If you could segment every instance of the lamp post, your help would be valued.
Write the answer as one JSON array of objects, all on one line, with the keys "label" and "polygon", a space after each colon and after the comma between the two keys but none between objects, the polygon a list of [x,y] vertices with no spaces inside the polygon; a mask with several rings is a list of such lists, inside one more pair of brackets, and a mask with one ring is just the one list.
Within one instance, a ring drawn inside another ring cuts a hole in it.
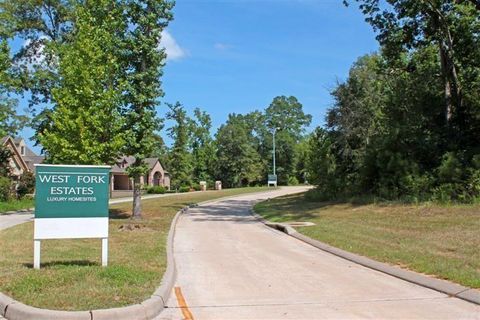
[{"label": "lamp post", "polygon": [[275,134],[277,129],[275,128],[274,127],[272,131],[273,137],[273,175],[276,175],[276,162],[275,145]]}]

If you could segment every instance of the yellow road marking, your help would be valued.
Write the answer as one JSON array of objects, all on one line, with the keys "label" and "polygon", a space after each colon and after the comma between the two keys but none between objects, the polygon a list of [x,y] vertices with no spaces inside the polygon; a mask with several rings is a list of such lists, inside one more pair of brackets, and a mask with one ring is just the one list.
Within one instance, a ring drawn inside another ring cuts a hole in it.
[{"label": "yellow road marking", "polygon": [[181,310],[185,320],[194,320],[193,316],[188,307],[186,303],[185,299],[183,295],[180,287],[175,287],[175,293],[177,300],[179,306]]}]

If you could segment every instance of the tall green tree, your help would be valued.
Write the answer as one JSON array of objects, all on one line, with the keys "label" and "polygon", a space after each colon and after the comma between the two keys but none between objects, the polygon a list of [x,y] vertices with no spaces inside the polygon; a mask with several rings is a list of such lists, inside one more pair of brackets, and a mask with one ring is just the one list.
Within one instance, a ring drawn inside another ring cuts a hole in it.
[{"label": "tall green tree", "polygon": [[23,127],[29,119],[25,116],[18,115],[16,111],[17,107],[17,100],[10,96],[15,93],[16,81],[11,69],[12,63],[10,55],[10,51],[7,40],[0,38],[0,137],[3,137],[7,135],[15,136]]},{"label": "tall green tree", "polygon": [[204,111],[202,111],[197,107],[194,111],[194,118],[191,123],[191,132],[190,147],[192,154],[193,178],[196,182],[205,181],[213,182],[214,168],[216,159],[215,158],[215,149],[212,137],[210,131],[211,131],[212,123],[210,115]]},{"label": "tall green tree", "polygon": [[63,0],[38,1],[34,0],[18,0],[14,1],[0,0],[0,32],[10,38],[16,38],[24,41],[24,46],[14,54],[13,64],[16,76],[19,81],[19,88],[30,93],[30,107],[38,107],[52,102],[52,90],[58,86],[60,79],[58,72],[58,52],[63,44],[71,40],[70,34],[75,27],[75,7],[82,2]]},{"label": "tall green tree", "polygon": [[416,178],[437,165],[444,149],[443,134],[445,126],[442,107],[441,85],[435,85],[435,76],[438,72],[437,57],[433,48],[429,47],[404,56],[393,66],[388,63],[388,59],[378,54],[362,57],[351,68],[347,81],[339,84],[332,94],[336,103],[327,113],[327,127],[330,131],[330,138],[333,139],[332,152],[336,155],[337,177],[342,178],[345,193],[374,192],[389,197],[394,197],[407,192],[412,178]]},{"label": "tall green tree", "polygon": [[307,165],[309,153],[309,140],[312,134],[309,134],[302,138],[302,140],[296,145],[295,149],[295,153],[297,160],[296,162],[295,175],[290,181],[289,183],[295,182],[296,183],[307,183],[309,180],[308,173],[308,169]]},{"label": "tall green tree", "polygon": [[95,0],[75,7],[76,23],[71,35],[74,40],[64,45],[57,52],[59,60],[58,72],[60,79],[58,86],[51,91],[55,104],[48,117],[44,127],[36,133],[36,138],[47,152],[47,161],[51,163],[94,164],[113,164],[121,154],[124,143],[123,120],[120,114],[122,99],[122,88],[125,88],[124,73],[120,59],[118,49],[127,26],[122,7],[115,2],[104,0]]},{"label": "tall green tree", "polygon": [[392,64],[402,53],[434,45],[437,47],[440,60],[441,80],[443,84],[444,104],[444,117],[453,140],[452,144],[469,143],[478,132],[472,130],[472,118],[478,117],[476,110],[471,108],[475,101],[470,99],[472,86],[478,90],[478,73],[471,71],[480,67],[478,60],[480,52],[478,34],[480,29],[479,6],[478,1],[430,0],[421,1],[411,0],[390,0],[386,2],[390,5],[385,7],[380,0],[355,0],[360,3],[360,8],[365,15],[367,20],[378,33],[377,39],[384,48],[385,54]]},{"label": "tall green tree", "polygon": [[[153,150],[150,156],[150,157],[159,158],[163,165],[164,165],[168,164],[164,161],[167,161],[168,152],[167,147],[163,138],[159,133],[155,133],[153,137],[154,143]],[[159,119],[159,121],[161,120],[163,119]],[[162,124],[162,128],[163,130],[163,126]]]},{"label": "tall green tree", "polygon": [[308,178],[310,183],[317,185],[317,189],[321,200],[326,200],[331,199],[336,197],[340,189],[339,188],[341,179],[339,179],[336,162],[336,156],[332,147],[332,141],[327,131],[321,128],[317,128],[307,140],[308,145],[306,159],[306,167],[309,173]]},{"label": "tall green tree", "polygon": [[165,117],[169,120],[173,120],[175,124],[168,129],[168,135],[174,142],[169,154],[169,167],[172,178],[172,183],[175,189],[182,186],[190,186],[192,181],[192,172],[193,168],[192,163],[192,156],[189,151],[190,139],[191,121],[186,112],[185,108],[178,102],[174,104],[167,104],[170,110]]},{"label": "tall green tree", "polygon": [[311,124],[312,116],[304,112],[302,104],[294,97],[279,96],[274,98],[271,104],[266,108],[264,116],[264,130],[261,132],[264,145],[262,149],[264,158],[273,159],[272,149],[273,149],[273,131],[275,128],[276,148],[276,163],[278,179],[279,184],[288,184],[290,179],[296,179],[296,165],[298,160],[295,148],[302,138],[306,129]]},{"label": "tall green tree", "polygon": [[[27,117],[18,115],[16,111],[17,105],[17,100],[11,97],[10,94],[13,93],[15,86],[15,80],[11,73],[11,69],[12,63],[8,43],[5,38],[0,37],[0,138],[9,135],[14,137],[25,124],[27,120]],[[0,146],[0,177],[10,177],[10,161],[12,154],[10,150],[1,145]]]},{"label": "tall green tree", "polygon": [[160,124],[156,116],[155,107],[158,103],[159,98],[163,96],[161,85],[162,68],[166,59],[165,49],[159,49],[161,33],[173,18],[172,10],[174,6],[174,2],[166,0],[126,0],[126,13],[128,17],[128,30],[125,34],[125,42],[121,47],[124,51],[122,57],[123,61],[127,66],[127,70],[125,94],[125,102],[122,114],[125,118],[125,128],[127,136],[125,153],[135,157],[135,161],[128,169],[129,175],[134,179],[133,212],[133,217],[137,219],[141,218],[141,192],[140,178],[148,169],[143,160],[152,153],[154,146],[154,135]]},{"label": "tall green tree", "polygon": [[219,128],[216,135],[217,155],[217,175],[227,187],[234,187],[247,186],[262,179],[262,163],[259,154],[252,144],[252,140],[249,134],[249,130],[245,124],[243,117],[231,113],[226,123]]}]

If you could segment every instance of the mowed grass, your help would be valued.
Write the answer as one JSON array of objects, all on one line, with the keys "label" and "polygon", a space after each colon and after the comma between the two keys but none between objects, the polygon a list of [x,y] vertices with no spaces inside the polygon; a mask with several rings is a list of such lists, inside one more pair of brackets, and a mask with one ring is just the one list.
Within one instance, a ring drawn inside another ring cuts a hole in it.
[{"label": "mowed grass", "polygon": [[13,200],[6,202],[4,202],[0,201],[0,215],[3,214],[8,211],[14,211],[24,209],[28,209],[34,207],[34,200],[32,199],[23,199],[19,200]]},{"label": "mowed grass", "polygon": [[[190,193],[142,201],[143,219],[139,221],[130,219],[131,203],[120,204],[111,206],[109,249],[109,266],[104,268],[100,266],[101,250],[101,239],[75,240],[54,240],[42,241],[41,270],[32,270],[33,254],[33,223],[27,223],[0,231],[0,291],[24,303],[37,307],[62,310],[84,310],[117,307],[138,303],[150,297],[159,285],[166,268],[166,242],[172,219],[177,211],[186,205],[222,197],[265,190],[268,188],[244,188],[200,193]],[[120,227],[130,224],[138,226],[132,231],[121,231]]]},{"label": "mowed grass", "polygon": [[296,228],[302,234],[342,249],[388,263],[475,288],[480,288],[480,205],[453,205],[447,206],[431,204],[415,205],[380,203],[348,203],[308,202],[304,200],[303,193],[274,199],[257,204],[255,211],[270,221],[281,222],[304,221],[314,222],[316,226]]}]

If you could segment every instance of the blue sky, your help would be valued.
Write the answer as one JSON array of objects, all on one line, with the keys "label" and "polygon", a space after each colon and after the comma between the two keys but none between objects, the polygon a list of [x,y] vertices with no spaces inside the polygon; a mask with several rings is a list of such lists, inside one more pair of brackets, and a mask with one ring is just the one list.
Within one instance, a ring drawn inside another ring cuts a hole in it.
[{"label": "blue sky", "polygon": [[[329,93],[338,80],[344,80],[352,63],[360,56],[377,50],[378,46],[373,32],[356,6],[344,7],[341,0],[178,0],[174,11],[175,19],[169,26],[163,42],[170,54],[164,71],[163,84],[165,96],[161,101],[174,103],[179,100],[190,112],[197,106],[211,114],[215,130],[226,120],[229,113],[247,113],[256,109],[265,109],[276,95],[295,95],[303,105],[305,111],[313,116],[312,128],[323,123],[325,111],[333,103]],[[167,109],[164,104],[158,107],[158,114],[163,117]],[[32,136],[32,130],[27,129],[22,133],[25,138]],[[24,109],[23,101],[19,108]]]}]

